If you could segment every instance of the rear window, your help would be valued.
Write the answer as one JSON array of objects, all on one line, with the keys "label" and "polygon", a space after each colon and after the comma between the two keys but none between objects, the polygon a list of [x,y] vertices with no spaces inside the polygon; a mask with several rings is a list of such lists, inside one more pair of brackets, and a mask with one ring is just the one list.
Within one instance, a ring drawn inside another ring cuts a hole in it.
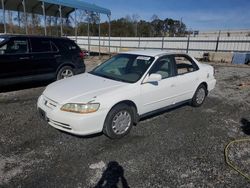
[{"label": "rear window", "polygon": [[178,75],[184,74],[198,70],[198,68],[196,64],[189,58],[188,58],[185,56],[180,55],[176,55],[175,58],[175,59],[177,70]]},{"label": "rear window", "polygon": [[73,41],[69,40],[64,40],[66,41],[62,41],[63,44],[66,49],[67,47],[67,50],[74,51],[75,50],[79,50],[79,48]]}]

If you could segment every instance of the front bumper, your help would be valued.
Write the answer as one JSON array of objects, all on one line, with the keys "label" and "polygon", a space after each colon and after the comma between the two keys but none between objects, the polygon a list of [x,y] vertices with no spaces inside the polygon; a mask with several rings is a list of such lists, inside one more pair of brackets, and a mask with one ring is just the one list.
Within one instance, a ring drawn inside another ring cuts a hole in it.
[{"label": "front bumper", "polygon": [[107,112],[103,110],[99,110],[96,112],[88,114],[79,114],[68,112],[60,111],[61,105],[50,99],[42,95],[42,96],[39,97],[37,105],[38,111],[41,117],[48,122],[48,124],[55,128],[72,134],[79,135],[88,135],[97,133],[102,132],[105,119],[108,112]]}]

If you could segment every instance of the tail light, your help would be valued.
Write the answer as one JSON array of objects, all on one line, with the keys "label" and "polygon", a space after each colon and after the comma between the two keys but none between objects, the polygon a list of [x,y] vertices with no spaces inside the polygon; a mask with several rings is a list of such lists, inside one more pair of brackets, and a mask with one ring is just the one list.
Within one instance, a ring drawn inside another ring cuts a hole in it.
[{"label": "tail light", "polygon": [[85,53],[81,51],[79,54],[80,58],[83,59],[84,59],[85,55]]}]

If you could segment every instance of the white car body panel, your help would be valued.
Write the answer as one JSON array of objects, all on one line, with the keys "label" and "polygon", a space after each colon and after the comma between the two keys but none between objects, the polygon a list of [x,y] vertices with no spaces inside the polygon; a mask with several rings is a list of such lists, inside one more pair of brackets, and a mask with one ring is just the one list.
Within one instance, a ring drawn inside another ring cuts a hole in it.
[{"label": "white car body panel", "polygon": [[176,78],[174,77],[170,77],[172,78],[160,80],[157,84],[155,84],[145,83],[140,86],[141,88],[141,97],[140,95],[141,101],[139,106],[140,110],[141,115],[142,114],[162,108],[176,103],[176,96],[177,98],[176,91],[176,86],[175,88]]},{"label": "white car body panel", "polygon": [[[199,70],[189,73],[164,79],[160,80],[157,84],[147,83],[143,83],[143,81],[147,76],[147,70],[140,80],[132,84],[112,80],[86,73],[52,83],[45,90],[38,100],[38,108],[44,111],[50,125],[58,129],[77,135],[87,135],[100,132],[102,131],[106,116],[114,105],[123,101],[130,101],[134,103],[137,109],[138,115],[142,115],[152,111],[184,101],[191,99],[199,85],[204,82],[207,84],[207,90],[210,91],[215,87],[216,81],[213,76],[214,70],[212,66],[202,64],[193,59],[198,66]],[[97,112],[86,114],[80,114],[63,111],[59,109],[66,103],[87,103],[89,102],[100,103],[100,107]],[[141,51],[127,52],[125,53],[154,56],[155,60],[150,67],[152,67],[154,62],[163,55],[174,54],[161,51]]]},{"label": "white car body panel", "polygon": [[83,74],[77,75],[69,79],[60,80],[49,85],[44,92],[44,96],[48,96],[52,99],[54,99],[61,104],[69,102],[73,102],[86,103],[90,101],[93,97],[98,96],[105,93],[118,88],[125,85],[124,83],[107,79],[89,74],[90,73],[87,73]]}]

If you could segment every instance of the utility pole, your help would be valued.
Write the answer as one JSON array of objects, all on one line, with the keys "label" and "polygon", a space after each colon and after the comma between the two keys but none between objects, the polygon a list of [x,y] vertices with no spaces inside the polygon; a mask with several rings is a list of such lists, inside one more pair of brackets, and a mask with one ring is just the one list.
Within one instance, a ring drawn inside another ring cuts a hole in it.
[{"label": "utility pole", "polygon": [[183,18],[181,16],[180,23],[180,30],[179,28],[180,35],[181,37],[182,31],[182,20]]}]

